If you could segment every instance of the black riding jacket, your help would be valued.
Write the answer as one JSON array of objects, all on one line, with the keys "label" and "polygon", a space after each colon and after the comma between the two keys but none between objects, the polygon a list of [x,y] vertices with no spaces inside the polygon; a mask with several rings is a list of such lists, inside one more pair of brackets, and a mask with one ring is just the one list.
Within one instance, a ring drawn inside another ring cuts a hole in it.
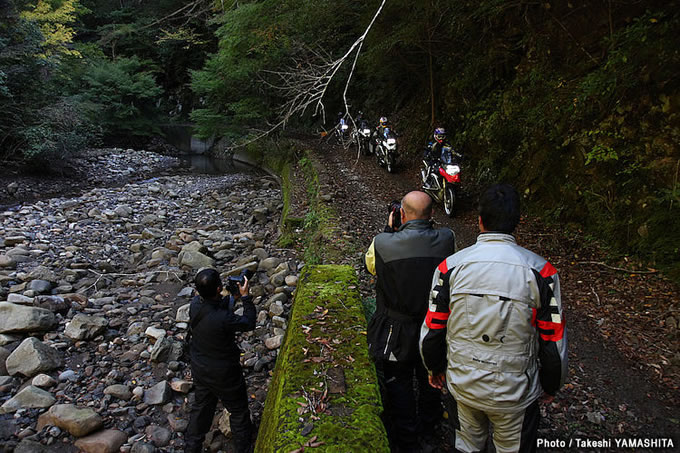
[{"label": "black riding jacket", "polygon": [[382,233],[375,237],[366,256],[366,264],[369,271],[377,275],[376,290],[376,312],[368,326],[368,339],[370,354],[379,359],[398,361],[419,360],[418,343],[420,328],[428,308],[428,298],[434,272],[438,264],[444,259],[455,252],[455,236],[449,228],[434,229],[431,222],[427,220],[410,220],[403,225],[394,233]]},{"label": "black riding jacket", "polygon": [[256,312],[251,296],[244,296],[240,298],[244,308],[242,316],[234,314],[228,303],[228,299],[217,298],[213,299],[205,299],[195,295],[191,302],[190,313],[192,328],[192,336],[190,349],[192,365],[197,366],[203,369],[224,367],[225,364],[239,359],[240,351],[235,342],[235,333],[241,331],[249,331],[255,329],[256,319]]}]

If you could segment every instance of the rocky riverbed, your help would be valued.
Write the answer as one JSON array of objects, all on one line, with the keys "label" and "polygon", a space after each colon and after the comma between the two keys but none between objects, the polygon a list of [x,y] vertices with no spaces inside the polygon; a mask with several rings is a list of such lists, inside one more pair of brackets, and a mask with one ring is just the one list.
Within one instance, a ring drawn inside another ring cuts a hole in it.
[{"label": "rocky riverbed", "polygon": [[[0,214],[0,451],[55,451],[118,452],[181,451],[192,396],[190,371],[183,349],[188,319],[187,305],[193,293],[191,281],[199,267],[214,266],[226,276],[247,268],[256,271],[251,288],[259,312],[256,330],[239,336],[253,416],[258,423],[269,379],[286,327],[286,321],[301,264],[275,247],[282,196],[276,180],[259,175],[240,173],[220,176],[196,175],[167,176],[113,187],[98,187],[74,197],[53,198],[24,204]],[[206,439],[212,451],[230,451],[229,426],[218,412],[214,430]],[[104,165],[100,179],[112,181]]]}]

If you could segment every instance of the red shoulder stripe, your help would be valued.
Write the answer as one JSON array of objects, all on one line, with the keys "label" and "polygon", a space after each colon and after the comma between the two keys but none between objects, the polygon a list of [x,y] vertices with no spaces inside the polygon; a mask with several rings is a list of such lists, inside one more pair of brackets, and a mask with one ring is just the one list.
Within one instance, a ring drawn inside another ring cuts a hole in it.
[{"label": "red shoulder stripe", "polygon": [[539,329],[544,330],[553,330],[553,334],[540,333],[541,338],[546,341],[551,341],[556,342],[562,340],[563,336],[564,328],[564,323],[558,323],[543,321],[538,320],[538,325]]},{"label": "red shoulder stripe", "polygon": [[446,259],[440,263],[438,267],[438,271],[439,270],[441,274],[446,274],[448,271],[447,261]]},{"label": "red shoulder stripe", "polygon": [[554,267],[550,262],[546,262],[546,263],[543,268],[540,272],[540,275],[545,278],[547,278],[557,273],[557,271]]},{"label": "red shoulder stripe", "polygon": [[[430,329],[442,329],[446,328],[446,322],[449,317],[449,313],[433,312],[428,310],[425,320],[426,326]],[[440,321],[438,322],[433,322],[433,320]]]}]

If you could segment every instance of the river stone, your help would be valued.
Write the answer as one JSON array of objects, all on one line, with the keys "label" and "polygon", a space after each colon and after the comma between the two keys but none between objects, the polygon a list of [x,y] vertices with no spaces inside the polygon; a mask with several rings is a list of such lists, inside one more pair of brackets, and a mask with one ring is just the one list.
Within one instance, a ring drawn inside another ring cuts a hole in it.
[{"label": "river stone", "polygon": [[57,380],[46,374],[37,374],[30,383],[35,386],[41,388],[49,388],[57,385]]},{"label": "river stone", "polygon": [[182,344],[166,337],[162,337],[154,344],[150,352],[150,359],[154,362],[165,362],[178,360],[182,354]]},{"label": "river stone", "polygon": [[132,208],[126,205],[118,205],[114,210],[115,214],[119,216],[119,217],[126,218],[130,216],[133,212]]},{"label": "river stone", "polygon": [[297,286],[298,277],[294,275],[289,275],[285,277],[285,284],[288,286],[294,287]]},{"label": "river stone", "polygon": [[198,241],[193,241],[183,246],[181,250],[183,252],[196,252],[201,254],[205,254],[207,252],[207,248],[204,246]]},{"label": "river stone", "polygon": [[13,258],[4,254],[0,254],[0,268],[7,269],[15,269],[17,265],[17,261]]},{"label": "river stone", "polygon": [[56,426],[67,431],[72,435],[76,437],[83,437],[99,429],[103,426],[103,418],[91,408],[79,408],[74,405],[68,404],[56,404],[38,418],[37,429],[39,431],[47,425]]},{"label": "river stone", "polygon": [[37,279],[29,282],[26,289],[33,291],[37,294],[49,294],[51,291],[53,286],[52,283],[46,280],[41,280]]},{"label": "river stone", "polygon": [[151,405],[155,405],[164,404],[170,401],[172,391],[170,387],[166,381],[162,381],[157,384],[144,392],[144,403]]},{"label": "river stone", "polygon": [[176,252],[168,249],[164,247],[160,247],[160,248],[154,250],[151,255],[151,259],[154,260],[166,261],[176,255]]},{"label": "river stone", "polygon": [[20,244],[24,242],[26,238],[23,236],[11,236],[9,237],[5,237],[4,240],[5,246],[8,247]]},{"label": "river stone", "polygon": [[23,338],[22,337],[18,335],[4,334],[0,334],[0,346],[2,346],[15,342],[19,341]]},{"label": "river stone", "polygon": [[10,354],[6,361],[7,369],[10,375],[22,374],[27,377],[31,377],[41,372],[48,371],[62,366],[63,361],[58,351],[51,347],[46,345],[39,340],[33,337],[28,337]]},{"label": "river stone", "polygon": [[282,260],[280,258],[276,257],[269,257],[259,262],[258,270],[265,271],[268,273],[275,268],[280,264]]},{"label": "river stone", "polygon": [[172,436],[172,432],[167,429],[157,425],[150,425],[146,428],[145,433],[147,437],[155,446],[160,447],[165,447],[169,445]]},{"label": "river stone", "polygon": [[29,385],[16,394],[14,397],[4,403],[0,408],[0,413],[11,413],[20,409],[33,408],[46,408],[52,406],[56,400],[52,394],[35,386]]},{"label": "river stone", "polygon": [[8,373],[6,365],[6,361],[7,359],[10,355],[11,354],[9,350],[3,347],[0,347],[0,376],[4,376],[9,374]]},{"label": "river stone", "polygon": [[67,302],[63,297],[57,296],[45,295],[36,296],[33,300],[33,305],[37,307],[46,309],[51,311],[55,313],[59,313],[64,315],[68,312],[71,307],[69,302]]},{"label": "river stone", "polygon": [[166,333],[165,329],[161,329],[156,327],[150,326],[145,331],[145,335],[150,338],[155,340],[156,341],[160,339],[161,338],[165,337]]},{"label": "river stone", "polygon": [[180,252],[178,257],[180,266],[186,266],[190,267],[194,269],[207,268],[213,268],[215,263],[213,259],[199,252],[187,251]]},{"label": "river stone", "polygon": [[261,248],[254,248],[252,252],[257,258],[259,261],[263,261],[269,257],[269,255],[265,249]]},{"label": "river stone", "polygon": [[290,271],[287,269],[272,275],[270,279],[272,284],[277,287],[280,287],[285,284],[285,278],[289,275]]},{"label": "river stone", "polygon": [[218,423],[218,427],[224,436],[228,436],[231,434],[230,417],[230,413],[227,409],[223,409],[220,417]]},{"label": "river stone", "polygon": [[110,395],[116,398],[123,400],[130,400],[132,397],[132,393],[128,386],[121,384],[114,384],[109,386],[104,389],[104,395]]},{"label": "river stone", "polygon": [[32,306],[33,304],[34,298],[23,295],[16,293],[12,293],[7,296],[7,302],[21,305]]},{"label": "river stone", "polygon": [[39,442],[26,438],[25,438],[18,444],[13,453],[49,453],[51,447],[43,445]]},{"label": "river stone", "polygon": [[272,337],[265,339],[265,345],[268,349],[273,350],[278,348],[281,346],[283,339],[284,335],[277,335]]},{"label": "river stone", "polygon": [[51,330],[57,323],[55,316],[51,311],[45,309],[33,307],[28,307],[6,302],[0,302],[0,333],[19,333],[42,332]]},{"label": "river stone", "polygon": [[128,336],[138,335],[144,333],[147,327],[145,323],[141,321],[138,321],[131,323],[128,327],[126,334]]},{"label": "river stone", "polygon": [[121,446],[127,442],[128,436],[124,432],[114,429],[107,429],[79,439],[75,442],[75,446],[85,453],[118,453]]},{"label": "river stone", "polygon": [[183,432],[187,430],[188,424],[188,420],[184,417],[180,417],[173,414],[169,414],[167,418],[168,419],[168,423],[171,429],[175,432]]},{"label": "river stone", "polygon": [[282,304],[286,303],[288,299],[287,295],[284,293],[277,293],[270,297],[265,304],[265,306],[270,306],[278,302]]},{"label": "river stone", "polygon": [[130,450],[130,453],[155,453],[159,450],[152,444],[147,442],[138,441],[133,444]]},{"label": "river stone", "polygon": [[284,313],[284,309],[283,305],[280,301],[276,301],[276,302],[270,305],[269,312],[272,317],[281,315]]},{"label": "river stone", "polygon": [[194,384],[190,381],[179,379],[173,379],[170,383],[171,389],[179,393],[187,394],[191,389]]},{"label": "river stone", "polygon": [[177,323],[181,322],[188,323],[190,322],[190,317],[189,313],[190,309],[190,303],[188,303],[178,308],[175,319]]},{"label": "river stone", "polygon": [[66,326],[64,333],[65,335],[73,340],[88,340],[94,338],[103,332],[108,325],[108,321],[104,318],[100,317],[90,316],[83,314],[77,314]]},{"label": "river stone", "polygon": [[27,275],[27,280],[43,280],[49,282],[57,282],[58,278],[54,271],[44,266],[38,266],[29,272],[28,277]]}]

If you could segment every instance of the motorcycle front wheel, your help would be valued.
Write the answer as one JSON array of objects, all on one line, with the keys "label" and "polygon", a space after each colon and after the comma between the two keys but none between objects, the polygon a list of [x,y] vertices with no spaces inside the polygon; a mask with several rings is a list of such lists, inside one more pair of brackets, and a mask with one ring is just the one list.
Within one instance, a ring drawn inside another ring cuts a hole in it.
[{"label": "motorcycle front wheel", "polygon": [[386,166],[389,173],[393,173],[394,171],[394,159],[393,157],[388,155],[386,160],[387,160]]},{"label": "motorcycle front wheel", "polygon": [[455,194],[454,188],[450,186],[447,186],[444,191],[443,201],[445,213],[450,217],[454,217],[455,199],[456,199]]}]

